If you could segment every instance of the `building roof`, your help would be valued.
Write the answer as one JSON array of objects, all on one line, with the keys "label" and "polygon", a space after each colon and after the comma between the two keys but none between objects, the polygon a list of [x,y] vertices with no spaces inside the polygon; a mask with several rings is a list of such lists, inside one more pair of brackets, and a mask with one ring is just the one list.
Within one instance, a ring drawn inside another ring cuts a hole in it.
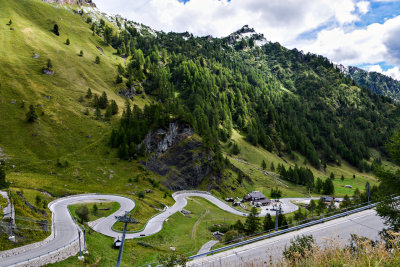
[{"label": "building roof", "polygon": [[324,201],[329,202],[333,201],[335,199],[333,197],[327,196],[322,196],[321,198],[325,199],[324,200]]},{"label": "building roof", "polygon": [[248,194],[248,196],[250,196],[252,198],[265,199],[266,197],[259,191],[254,191]]}]

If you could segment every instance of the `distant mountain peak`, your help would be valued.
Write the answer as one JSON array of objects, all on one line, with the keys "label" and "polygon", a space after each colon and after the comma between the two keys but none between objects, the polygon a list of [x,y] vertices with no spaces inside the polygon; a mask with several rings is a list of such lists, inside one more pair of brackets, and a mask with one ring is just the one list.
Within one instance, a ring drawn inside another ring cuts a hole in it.
[{"label": "distant mountain peak", "polygon": [[261,46],[267,43],[267,40],[262,33],[260,34],[255,31],[254,28],[250,28],[249,25],[245,25],[239,29],[228,36],[228,44],[232,45],[239,41],[244,40],[242,39],[248,40],[252,39],[253,40],[255,45],[260,46]]}]

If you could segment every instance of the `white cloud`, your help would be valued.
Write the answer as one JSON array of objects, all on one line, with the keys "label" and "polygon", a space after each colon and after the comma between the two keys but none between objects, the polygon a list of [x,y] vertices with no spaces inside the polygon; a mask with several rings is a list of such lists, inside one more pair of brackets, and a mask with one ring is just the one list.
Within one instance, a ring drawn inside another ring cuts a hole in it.
[{"label": "white cloud", "polygon": [[366,66],[366,69],[371,72],[376,72],[381,73],[388,76],[400,81],[400,71],[399,67],[394,67],[389,69],[385,71],[382,69],[380,65],[368,65],[370,66]]},{"label": "white cloud", "polygon": [[400,40],[398,37],[400,33],[400,16],[397,17],[387,20],[382,24],[375,23],[364,28],[356,29],[343,27],[339,27],[323,30],[318,33],[315,40],[299,42],[295,44],[306,51],[324,55],[336,62],[346,65],[375,64],[381,62],[385,62],[392,65],[400,63]]},{"label": "white cloud", "polygon": [[370,2],[366,1],[361,1],[362,2],[358,2],[356,5],[358,9],[361,14],[365,14],[368,13],[368,12],[370,8]]}]

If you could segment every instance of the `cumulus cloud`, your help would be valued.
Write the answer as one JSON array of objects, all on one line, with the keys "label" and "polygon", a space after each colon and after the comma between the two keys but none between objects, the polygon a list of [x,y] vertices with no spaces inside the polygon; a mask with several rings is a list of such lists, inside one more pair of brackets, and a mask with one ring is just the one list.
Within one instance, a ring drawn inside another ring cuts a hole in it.
[{"label": "cumulus cloud", "polygon": [[395,79],[400,81],[400,71],[399,67],[394,67],[389,69],[385,71],[384,71],[380,65],[369,65],[371,66],[366,66],[366,69],[371,72],[376,72],[381,73],[385,75],[389,76]]},{"label": "cumulus cloud", "polygon": [[361,1],[362,2],[358,2],[356,5],[358,9],[361,14],[365,14],[368,13],[368,12],[370,8],[370,2],[366,1]]},{"label": "cumulus cloud", "polygon": [[399,23],[397,28],[394,28],[388,31],[386,40],[384,42],[387,49],[388,55],[394,63],[400,64],[400,37],[399,39],[400,33],[400,23]]},{"label": "cumulus cloud", "polygon": [[[365,64],[376,65],[382,61],[389,65],[395,65],[400,64],[400,39],[397,37],[400,36],[400,16],[386,20],[383,24],[375,23],[364,28],[354,29],[348,29],[345,27],[338,27],[331,29],[324,29],[319,32],[315,40],[301,41],[295,44],[306,51],[324,55],[336,62],[346,65],[358,65]],[[393,71],[384,73],[398,78],[395,68]],[[380,70],[378,72],[384,72]]]}]

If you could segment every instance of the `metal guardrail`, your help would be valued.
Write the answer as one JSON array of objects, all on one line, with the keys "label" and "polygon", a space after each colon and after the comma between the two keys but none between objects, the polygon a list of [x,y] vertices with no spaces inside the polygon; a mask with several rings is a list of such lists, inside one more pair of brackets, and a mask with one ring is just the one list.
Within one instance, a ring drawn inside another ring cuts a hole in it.
[{"label": "metal guardrail", "polygon": [[[244,245],[248,244],[268,238],[283,234],[289,232],[297,230],[328,221],[334,219],[342,217],[359,212],[376,207],[380,202],[369,204],[369,205],[354,209],[327,217],[322,217],[321,219],[302,224],[292,227],[275,232],[257,237],[230,245],[203,253],[191,256],[186,259],[190,260],[201,257],[227,250]],[[392,200],[399,200],[400,196],[392,198]]]}]

